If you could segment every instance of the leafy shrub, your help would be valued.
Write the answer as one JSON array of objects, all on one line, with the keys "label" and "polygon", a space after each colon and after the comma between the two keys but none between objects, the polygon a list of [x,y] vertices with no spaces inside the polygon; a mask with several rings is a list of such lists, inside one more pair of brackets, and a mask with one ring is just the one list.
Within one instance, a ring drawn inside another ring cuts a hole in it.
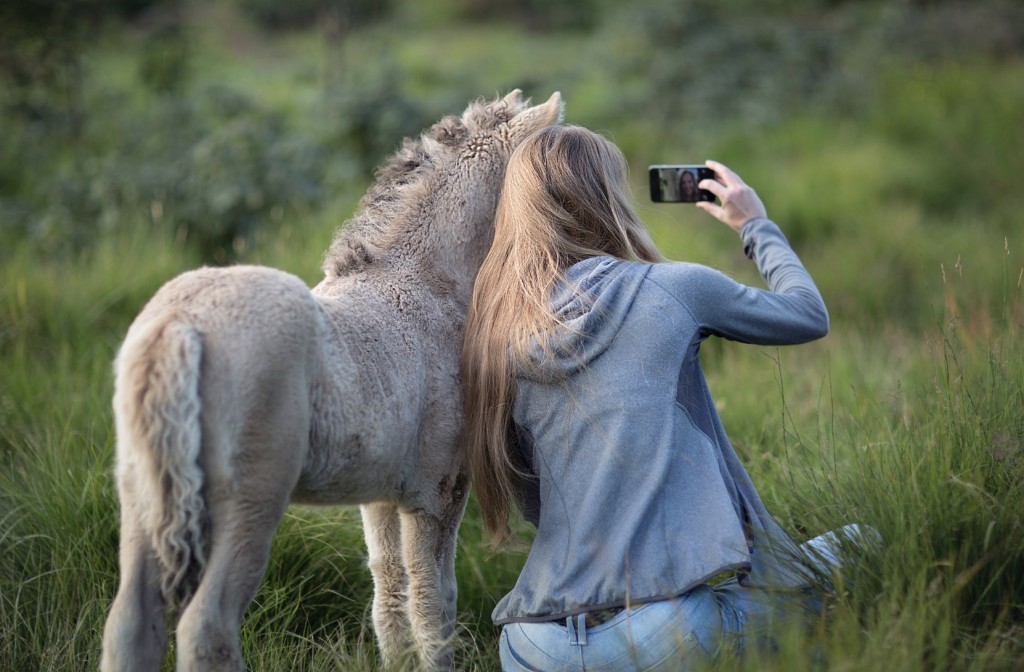
[{"label": "leafy shrub", "polygon": [[1019,214],[1024,205],[1024,195],[1018,187],[1019,176],[1024,173],[1024,124],[1020,123],[1024,100],[1024,67],[1012,65],[995,74],[991,68],[964,64],[951,64],[942,67],[918,66],[909,71],[890,70],[882,80],[885,105],[871,113],[868,123],[875,134],[887,139],[901,155],[914,158],[906,171],[894,171],[889,179],[897,192],[911,196],[941,225],[956,221],[957,216],[975,217],[985,211],[993,228],[1010,235],[1018,231]]},{"label": "leafy shrub", "polygon": [[335,22],[337,28],[343,32],[367,25],[386,17],[390,12],[392,3],[388,0],[290,0],[283,2],[276,0],[236,0],[238,6],[265,29],[290,29],[314,26],[318,21]]},{"label": "leafy shrub", "polygon": [[622,110],[644,108],[664,128],[688,128],[691,135],[727,125],[762,127],[814,111],[843,115],[868,114],[882,93],[883,75],[889,68],[917,63],[936,64],[969,53],[977,58],[1018,56],[1024,49],[1024,6],[1003,0],[983,3],[944,2],[897,3],[830,0],[686,0],[653,0],[625,4],[605,22],[606,43],[616,56],[610,65],[617,79],[626,81],[637,72],[644,73],[644,81],[621,97]]},{"label": "leafy shrub", "polygon": [[595,28],[601,22],[603,9],[601,0],[447,0],[441,3],[431,3],[433,12],[455,20],[480,22],[493,21],[513,21],[531,31],[588,30]]},{"label": "leafy shrub", "polygon": [[622,57],[612,66],[621,79],[636,71],[645,72],[645,83],[631,94],[637,98],[623,101],[625,107],[634,108],[641,103],[664,125],[703,130],[723,120],[760,123],[773,122],[792,109],[801,109],[818,96],[836,68],[841,41],[827,31],[815,30],[811,22],[821,19],[818,15],[802,16],[800,12],[780,10],[777,3],[738,2],[724,3],[713,0],[693,0],[683,3],[660,0],[648,3],[634,3],[621,9],[617,19],[606,26]]},{"label": "leafy shrub", "polygon": [[82,73],[81,58],[106,23],[111,21],[133,19],[154,8],[179,6],[179,0],[64,0],[57,2],[40,2],[36,0],[5,0],[0,6],[0,105],[24,118],[58,120],[64,123],[63,131],[76,136],[83,122]]},{"label": "leafy shrub", "polygon": [[180,22],[175,19],[157,27],[151,32],[142,48],[139,60],[139,80],[152,91],[162,93],[181,92],[188,80],[192,69],[188,39]]},{"label": "leafy shrub", "polygon": [[[125,228],[150,225],[193,244],[207,260],[225,262],[243,250],[257,229],[284,216],[290,210],[312,206],[320,200],[325,157],[317,141],[289,127],[279,116],[261,109],[239,93],[215,87],[190,98],[165,97],[143,110],[126,110],[121,96],[111,94],[96,104],[84,137],[69,147],[46,145],[40,148],[50,161],[37,167],[40,174],[23,180],[11,166],[14,156],[6,162],[10,192],[0,213],[10,218],[10,238],[26,238],[41,249],[51,253],[87,248],[97,236]],[[23,127],[24,139],[32,128]]]},{"label": "leafy shrub", "polygon": [[349,154],[355,160],[361,171],[368,172],[399,146],[403,137],[415,135],[435,120],[437,113],[410,95],[393,60],[383,56],[376,62],[375,67],[368,68],[366,73],[327,93],[324,102],[326,113],[323,135],[328,146]]},{"label": "leafy shrub", "polygon": [[251,112],[232,116],[212,127],[186,151],[170,181],[172,189],[167,195],[167,210],[169,218],[196,240],[202,249],[219,256],[230,250],[240,251],[259,227],[270,220],[280,220],[286,207],[313,204],[319,200],[324,157],[317,143],[294,133],[289,133],[281,120],[271,115]]}]

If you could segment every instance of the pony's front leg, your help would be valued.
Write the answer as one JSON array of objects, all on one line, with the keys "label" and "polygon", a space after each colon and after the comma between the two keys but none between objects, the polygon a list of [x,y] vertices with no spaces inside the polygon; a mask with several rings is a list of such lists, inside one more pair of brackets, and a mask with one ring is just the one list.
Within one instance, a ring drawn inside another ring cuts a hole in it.
[{"label": "pony's front leg", "polygon": [[129,472],[119,479],[121,506],[120,545],[120,585],[104,628],[101,668],[102,672],[129,672],[137,670],[159,670],[166,652],[168,640],[164,622],[166,606],[160,590],[161,571],[148,534],[141,524],[141,513],[135,503],[135,494],[130,486],[134,479]]},{"label": "pony's front leg", "polygon": [[374,594],[372,612],[373,624],[384,667],[394,668],[406,653],[409,631],[406,604],[406,593],[407,579],[402,560],[401,533],[400,522],[396,504],[379,502],[360,506],[368,554],[368,563],[374,582]]},{"label": "pony's front leg", "polygon": [[439,517],[420,510],[402,513],[402,535],[405,566],[409,577],[408,604],[412,635],[422,662],[425,666],[437,669],[450,669],[453,663],[452,648],[455,632],[457,601],[457,590],[454,561],[458,529],[466,503],[466,490],[462,489],[447,507],[444,515]]}]

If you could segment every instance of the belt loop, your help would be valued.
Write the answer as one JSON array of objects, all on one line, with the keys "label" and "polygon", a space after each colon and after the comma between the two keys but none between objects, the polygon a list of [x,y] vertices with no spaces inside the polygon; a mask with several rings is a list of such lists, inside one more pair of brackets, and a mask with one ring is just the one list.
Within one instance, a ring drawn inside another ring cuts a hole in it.
[{"label": "belt loop", "polygon": [[577,621],[574,626],[573,618],[572,614],[566,618],[566,626],[569,636],[568,644],[572,646],[583,646],[587,645],[586,617],[586,613],[576,615]]}]

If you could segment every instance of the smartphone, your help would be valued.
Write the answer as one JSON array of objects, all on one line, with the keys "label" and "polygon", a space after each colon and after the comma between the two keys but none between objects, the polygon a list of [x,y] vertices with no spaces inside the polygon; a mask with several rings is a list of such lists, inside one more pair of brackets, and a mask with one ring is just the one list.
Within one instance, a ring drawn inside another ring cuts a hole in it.
[{"label": "smartphone", "polygon": [[702,179],[715,179],[715,174],[713,170],[703,165],[651,165],[649,169],[650,197],[653,202],[662,203],[694,203],[700,201],[714,202],[716,198],[711,192],[696,187]]}]

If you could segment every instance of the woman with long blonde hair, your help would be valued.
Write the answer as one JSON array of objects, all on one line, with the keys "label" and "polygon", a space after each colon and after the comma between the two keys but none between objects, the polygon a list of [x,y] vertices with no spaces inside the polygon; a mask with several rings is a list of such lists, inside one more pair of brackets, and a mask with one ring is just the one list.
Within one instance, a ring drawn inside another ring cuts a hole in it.
[{"label": "woman with long blonde hair", "polygon": [[[503,627],[500,655],[505,670],[680,669],[687,660],[709,656],[725,639],[739,645],[803,599],[792,599],[835,559],[839,537],[833,532],[798,547],[765,508],[723,430],[697,358],[701,341],[713,335],[751,343],[786,344],[810,341],[828,333],[828,312],[814,283],[753,190],[723,164],[707,161],[717,178],[699,183],[721,201],[696,205],[738,232],[769,289],[747,287],[706,266],[664,261],[631,204],[624,156],[610,141],[582,127],[556,126],[537,132],[518,147],[509,162],[497,212],[495,239],[478,275],[464,337],[462,372],[467,419],[466,436],[473,487],[491,540],[499,545],[511,536],[510,518],[516,509],[538,529],[516,587],[497,603],[492,620]],[[711,586],[711,578],[732,576]]]}]

